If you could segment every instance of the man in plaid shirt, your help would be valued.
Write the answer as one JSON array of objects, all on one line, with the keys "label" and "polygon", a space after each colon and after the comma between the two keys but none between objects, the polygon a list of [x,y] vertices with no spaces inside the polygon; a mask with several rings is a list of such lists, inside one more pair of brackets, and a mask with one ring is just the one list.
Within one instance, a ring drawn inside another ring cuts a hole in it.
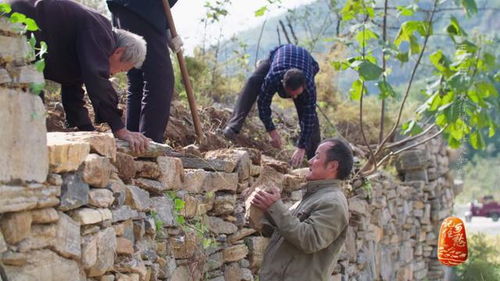
[{"label": "man in plaid shirt", "polygon": [[281,98],[289,98],[293,99],[298,114],[301,131],[300,137],[297,144],[297,148],[292,157],[291,164],[297,167],[303,160],[306,153],[308,159],[313,157],[320,140],[320,132],[319,123],[315,108],[316,104],[316,90],[314,78],[319,70],[318,64],[306,49],[291,44],[279,46],[271,51],[269,58],[259,63],[255,71],[245,85],[238,99],[231,118],[223,132],[226,137],[232,139],[239,133],[248,114],[257,99],[259,116],[271,138],[271,144],[277,148],[281,148],[282,142],[272,120],[271,102],[274,94],[278,93]]}]

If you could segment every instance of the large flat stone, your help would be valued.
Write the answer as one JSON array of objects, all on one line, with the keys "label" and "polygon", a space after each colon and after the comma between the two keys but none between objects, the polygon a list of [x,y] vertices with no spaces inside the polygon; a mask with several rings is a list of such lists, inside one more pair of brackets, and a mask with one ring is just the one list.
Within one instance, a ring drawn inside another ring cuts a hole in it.
[{"label": "large flat stone", "polygon": [[250,268],[253,270],[257,270],[261,265],[264,255],[264,253],[269,243],[269,238],[261,237],[247,237],[245,240],[249,248],[249,256]]},{"label": "large flat stone", "polygon": [[57,212],[54,208],[43,208],[45,209],[32,210],[31,212],[32,218],[32,222],[35,224],[43,224],[57,222],[59,218],[59,216]]},{"label": "large flat stone", "polygon": [[158,179],[161,175],[161,172],[159,167],[157,163],[149,161],[135,161],[135,168],[137,175],[137,177],[140,177],[154,180]]},{"label": "large flat stone", "polygon": [[61,202],[59,208],[60,210],[65,211],[71,210],[87,204],[88,202],[89,185],[83,181],[82,176],[78,173],[69,173],[63,175],[63,183],[61,187]]},{"label": "large flat stone", "polygon": [[181,160],[185,169],[203,169],[209,171],[233,172],[237,164],[232,162],[219,159],[208,159],[193,157],[180,157]]},{"label": "large flat stone", "polygon": [[401,172],[405,171],[414,170],[419,170],[427,168],[430,163],[428,152],[423,150],[409,150],[403,152],[399,154],[397,158],[396,165],[397,170]]},{"label": "large flat stone", "polygon": [[195,193],[208,192],[213,192],[221,190],[236,191],[238,184],[238,173],[211,172],[199,169],[185,169],[185,176],[184,189],[191,192]]},{"label": "large flat stone", "polygon": [[[2,135],[0,139],[0,175],[0,182],[10,182],[14,180],[44,182],[47,178],[49,163],[47,144],[45,120],[45,109],[40,98],[32,94],[4,88],[1,88],[0,103],[3,107],[0,111],[0,131]],[[0,49],[4,50],[4,45],[0,45]]]},{"label": "large flat stone", "polygon": [[82,281],[86,280],[80,276],[78,263],[72,260],[66,259],[49,250],[45,249],[31,252],[27,257],[27,261],[25,265],[21,266],[5,266],[6,273],[9,278],[9,281],[52,281],[69,280]]},{"label": "large flat stone", "polygon": [[207,226],[210,231],[216,234],[230,234],[234,233],[238,230],[237,226],[229,222],[227,222],[217,217],[209,217],[211,216],[207,217]]},{"label": "large flat stone", "polygon": [[82,225],[85,225],[98,223],[102,222],[106,220],[111,220],[112,218],[112,214],[110,210],[105,208],[97,209],[86,208],[83,208],[72,211],[71,214],[72,218],[76,221]]},{"label": "large flat stone", "polygon": [[134,179],[133,183],[139,187],[148,191],[156,194],[160,194],[164,191],[168,189],[167,188],[162,182],[150,179],[144,178],[137,178],[139,179]]},{"label": "large flat stone", "polygon": [[90,152],[95,153],[108,158],[114,160],[116,156],[116,144],[114,136],[110,133],[88,132],[54,132],[53,135],[62,138],[72,141],[88,143],[90,146]]},{"label": "large flat stone", "polygon": [[[228,162],[236,164],[235,170],[238,174],[239,180],[240,182],[249,178],[250,176],[250,168],[252,164],[249,153],[243,150],[233,149],[221,149],[217,150],[209,151],[205,154],[205,159],[215,159],[224,160]],[[225,171],[228,172],[234,172],[232,171]]]},{"label": "large flat stone", "polygon": [[0,185],[0,213],[20,211],[46,207],[50,207],[58,205],[59,201],[58,197],[61,192],[61,188],[58,186],[47,186],[40,184],[32,184],[27,186],[20,186]]},{"label": "large flat stone", "polygon": [[162,144],[150,141],[147,149],[144,153],[136,153],[131,150],[129,146],[128,142],[122,140],[116,139],[117,150],[130,155],[134,157],[145,158],[156,158],[160,156],[164,156],[168,155],[175,156],[180,155],[173,150],[170,146],[166,144]]},{"label": "large flat stone", "polygon": [[113,223],[130,219],[137,219],[141,218],[141,215],[135,210],[126,205],[124,205],[117,209],[112,210],[112,221]]},{"label": "large flat stone", "polygon": [[49,154],[50,171],[54,173],[59,173],[76,171],[86,158],[90,152],[90,144],[85,142],[76,140],[69,140],[64,137],[66,136],[56,133],[47,133],[47,143]]}]

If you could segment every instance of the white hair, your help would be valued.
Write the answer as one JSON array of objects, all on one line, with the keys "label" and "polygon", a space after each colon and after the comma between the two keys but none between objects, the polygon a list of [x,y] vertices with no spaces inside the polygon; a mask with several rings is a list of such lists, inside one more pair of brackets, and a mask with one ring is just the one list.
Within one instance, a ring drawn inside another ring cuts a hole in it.
[{"label": "white hair", "polygon": [[136,68],[140,68],[145,60],[146,54],[146,41],[140,36],[131,32],[121,29],[114,28],[114,31],[117,44],[117,48],[124,47],[125,49],[121,59],[122,62],[129,62],[133,63]]}]

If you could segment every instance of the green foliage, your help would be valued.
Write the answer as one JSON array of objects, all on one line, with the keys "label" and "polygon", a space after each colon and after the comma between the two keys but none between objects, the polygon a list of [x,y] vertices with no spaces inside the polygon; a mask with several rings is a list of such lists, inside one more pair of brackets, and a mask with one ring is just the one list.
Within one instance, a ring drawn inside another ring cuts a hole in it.
[{"label": "green foliage", "polygon": [[[11,23],[16,23],[21,24],[22,28],[19,32],[24,35],[27,31],[32,32],[39,30],[38,26],[34,20],[28,17],[23,14],[16,12],[11,13],[12,11],[10,4],[6,3],[0,3],[0,16],[7,17]],[[34,66],[37,71],[43,72],[45,65],[45,61],[42,56],[47,53],[48,46],[44,41],[40,41],[37,46],[37,41],[33,33],[31,33],[28,42],[31,48],[27,58],[31,61],[34,61]],[[32,83],[30,87],[31,93],[38,94],[44,89],[45,83]]]},{"label": "green foliage", "polygon": [[477,234],[468,237],[468,251],[469,255],[466,262],[456,267],[456,271],[459,281],[493,281],[500,280],[500,264],[497,259],[498,255],[500,255],[500,245],[495,245],[494,242],[483,234]]}]

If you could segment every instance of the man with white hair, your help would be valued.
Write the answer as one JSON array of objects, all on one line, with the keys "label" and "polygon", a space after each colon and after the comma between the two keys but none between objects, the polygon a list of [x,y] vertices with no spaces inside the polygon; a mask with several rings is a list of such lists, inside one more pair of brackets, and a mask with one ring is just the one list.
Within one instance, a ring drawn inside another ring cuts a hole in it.
[{"label": "man with white hair", "polygon": [[19,12],[35,20],[41,30],[34,33],[38,41],[45,41],[48,46],[48,52],[45,57],[46,65],[44,72],[45,78],[61,84],[61,94],[68,127],[75,127],[83,131],[91,131],[95,130],[85,105],[83,85],[84,85],[94,108],[96,123],[108,123],[117,138],[127,141],[135,152],[141,152],[146,149],[149,139],[140,133],[127,130],[121,119],[122,112],[118,107],[118,96],[109,80],[110,76],[120,72],[125,72],[135,67],[141,67],[146,55],[146,44],[143,38],[125,30],[113,29],[109,20],[97,12],[76,2],[67,0],[10,0],[13,12]]}]

